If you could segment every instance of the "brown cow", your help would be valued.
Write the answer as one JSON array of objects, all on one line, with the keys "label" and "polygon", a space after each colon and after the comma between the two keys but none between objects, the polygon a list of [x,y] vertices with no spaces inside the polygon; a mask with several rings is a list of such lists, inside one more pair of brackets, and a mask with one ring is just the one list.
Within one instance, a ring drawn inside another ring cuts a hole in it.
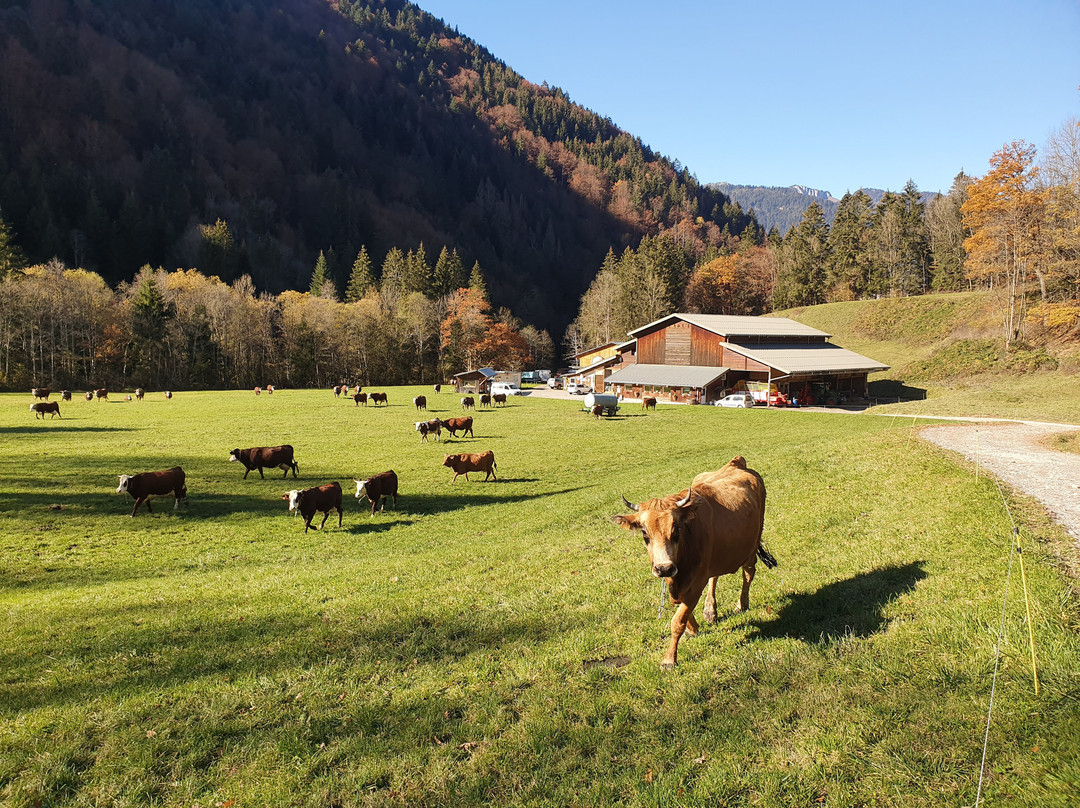
[{"label": "brown cow", "polygon": [[143,388],[135,388],[135,398],[140,401],[144,399],[145,392]]},{"label": "brown cow", "polygon": [[461,399],[461,403],[463,410],[471,409],[475,409],[475,399],[471,396],[466,396]]},{"label": "brown cow", "polygon": [[434,384],[434,392],[437,394],[441,392],[441,384]]},{"label": "brown cow", "polygon": [[284,470],[283,479],[287,476],[291,468],[295,479],[298,475],[298,465],[294,458],[294,451],[292,445],[283,445],[275,447],[257,447],[242,449],[236,448],[230,452],[229,461],[242,463],[246,469],[243,479],[246,479],[251,470],[258,469],[261,478],[265,479],[263,469],[276,467]]},{"label": "brown cow", "polygon": [[423,395],[419,395],[413,398],[414,405],[417,410],[427,410],[427,398]]},{"label": "brown cow", "polygon": [[335,397],[339,397],[342,389],[340,385],[335,385],[333,388],[333,393]]},{"label": "brown cow", "polygon": [[341,527],[343,513],[342,502],[343,498],[341,486],[337,481],[324,485],[302,490],[292,490],[283,494],[282,499],[289,501],[289,512],[299,511],[305,520],[305,533],[307,532],[315,513],[321,512],[325,515],[319,528],[324,526],[331,510],[336,509],[339,515],[339,528]]},{"label": "brown cow", "polygon": [[749,609],[749,590],[759,557],[768,568],[776,567],[776,560],[761,544],[766,494],[761,475],[747,467],[743,456],[737,456],[722,470],[697,474],[689,489],[666,497],[651,499],[638,505],[622,500],[634,513],[612,517],[614,522],[629,530],[640,530],[643,534],[654,576],[666,579],[672,601],[677,607],[671,622],[672,639],[660,666],[665,669],[676,667],[678,643],[685,630],[696,636],[699,627],[692,613],[707,583],[708,589],[704,610],[705,622],[716,622],[715,578],[743,569],[743,584],[736,611]]},{"label": "brown cow", "polygon": [[170,401],[173,396],[173,393],[170,391],[165,391],[165,398]]},{"label": "brown cow", "polygon": [[267,385],[265,389],[268,395],[272,395],[274,391],[274,386],[272,385]]},{"label": "brown cow", "polygon": [[364,405],[366,408],[368,399],[368,394],[366,393],[358,392],[354,394],[353,399],[356,406]]},{"label": "brown cow", "polygon": [[72,399],[72,395],[70,390],[62,390],[61,393],[61,399],[66,402],[70,402]]},{"label": "brown cow", "polygon": [[94,397],[94,393],[91,391],[87,391],[84,395],[85,400],[88,401],[92,401]]},{"label": "brown cow", "polygon": [[595,418],[599,420],[603,414],[605,407],[601,404],[595,404],[591,409],[591,413]]},{"label": "brown cow", "polygon": [[172,493],[174,497],[174,511],[178,508],[179,500],[186,500],[187,492],[185,481],[185,474],[180,466],[163,471],[139,473],[134,475],[119,475],[119,486],[116,493],[129,493],[136,501],[130,517],[134,517],[140,505],[145,501],[148,512],[153,513],[149,501],[150,496]]},{"label": "brown cow", "polygon": [[32,388],[31,392],[35,399],[44,399],[47,401],[51,393],[50,389],[46,387],[42,387],[40,388]]},{"label": "brown cow", "polygon": [[479,403],[481,407],[488,406],[489,408],[492,404],[491,396],[488,394],[481,394],[479,398]]},{"label": "brown cow", "polygon": [[254,388],[254,394],[257,396],[261,395],[262,390],[261,387],[257,386],[255,387]]},{"label": "brown cow", "polygon": [[489,450],[482,453],[466,453],[446,455],[444,459],[443,465],[452,469],[455,473],[452,482],[456,481],[457,476],[464,475],[468,482],[468,472],[478,472],[482,471],[486,472],[485,481],[490,478],[498,480],[494,473],[497,467],[493,452]]},{"label": "brown cow", "polygon": [[646,410],[655,410],[657,402],[657,399],[654,397],[647,397],[642,399],[641,409]]},{"label": "brown cow", "polygon": [[388,398],[386,392],[374,392],[369,394],[369,398],[373,405],[377,406],[379,403],[388,404]]},{"label": "brown cow", "polygon": [[451,436],[456,438],[456,432],[461,431],[471,437],[474,437],[473,432],[473,419],[470,415],[466,417],[457,417],[444,420],[442,423],[443,428],[447,430]]},{"label": "brown cow", "polygon": [[494,404],[505,405],[507,400],[507,395],[502,393],[492,395],[492,400]]},{"label": "brown cow", "polygon": [[103,399],[108,400],[108,392],[106,388],[96,389],[95,393],[96,399],[99,400]]},{"label": "brown cow", "polygon": [[[358,500],[366,496],[371,503],[371,516],[375,514],[380,498],[393,496],[394,500],[394,507],[396,508],[398,493],[398,479],[396,474],[392,469],[374,475],[366,480],[354,480],[357,486],[355,495]],[[382,510],[385,510],[385,499],[382,503]]]},{"label": "brown cow", "polygon": [[429,421],[415,422],[415,429],[422,435],[422,442],[426,442],[429,434],[434,434],[436,441],[440,439],[442,424],[441,420],[437,418]]},{"label": "brown cow", "polygon": [[30,405],[30,411],[35,414],[35,420],[39,417],[43,420],[45,413],[50,413],[50,419],[54,416],[60,416],[59,405],[57,402],[36,402]]}]

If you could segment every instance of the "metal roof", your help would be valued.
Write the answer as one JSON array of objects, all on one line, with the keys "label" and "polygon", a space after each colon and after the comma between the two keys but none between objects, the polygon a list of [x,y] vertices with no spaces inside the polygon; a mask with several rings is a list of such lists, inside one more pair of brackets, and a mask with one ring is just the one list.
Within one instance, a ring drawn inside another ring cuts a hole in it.
[{"label": "metal roof", "polygon": [[830,343],[790,344],[757,344],[750,346],[729,343],[725,343],[724,347],[787,374],[803,374],[827,372],[872,372],[888,370],[889,366]]},{"label": "metal roof", "polygon": [[615,355],[616,356],[606,357],[595,362],[588,367],[575,369],[570,373],[565,375],[582,375],[586,374],[610,364],[616,363],[621,361],[621,356]]},{"label": "metal roof", "polygon": [[605,379],[606,383],[656,386],[667,387],[681,387],[702,388],[725,375],[729,369],[725,367],[643,364],[635,364],[617,371]]},{"label": "metal roof", "polygon": [[821,337],[828,338],[832,335],[788,318],[680,313],[675,313],[629,332],[630,336],[635,336],[660,324],[679,319],[711,332],[729,338],[742,337]]}]

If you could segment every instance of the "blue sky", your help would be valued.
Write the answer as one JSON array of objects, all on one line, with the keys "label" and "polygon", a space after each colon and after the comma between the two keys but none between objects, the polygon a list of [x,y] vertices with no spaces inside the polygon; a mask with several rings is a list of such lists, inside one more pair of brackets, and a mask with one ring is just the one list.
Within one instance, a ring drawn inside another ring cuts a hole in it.
[{"label": "blue sky", "polygon": [[419,0],[420,6],[484,46],[530,81],[561,87],[576,102],[612,120],[658,152],[679,161],[703,182],[785,186],[799,183],[840,195],[863,186],[899,190],[911,178],[923,191],[947,190],[960,169],[976,177],[986,172],[991,155],[1007,142],[1023,139],[1041,148],[1048,136],[1071,118],[1080,118],[1080,0],[889,2],[866,0],[859,2],[681,0],[665,3],[623,0],[548,0],[542,4],[491,0]]}]

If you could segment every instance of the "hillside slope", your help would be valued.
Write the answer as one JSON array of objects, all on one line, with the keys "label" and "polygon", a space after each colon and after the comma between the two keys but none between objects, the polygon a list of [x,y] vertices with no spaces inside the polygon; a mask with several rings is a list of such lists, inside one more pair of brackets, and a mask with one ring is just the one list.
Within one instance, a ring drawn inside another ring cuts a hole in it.
[{"label": "hillside slope", "polygon": [[1080,344],[1067,335],[1040,334],[1025,345],[1007,353],[1002,346],[999,315],[991,292],[965,293],[836,303],[776,312],[832,334],[836,343],[890,365],[889,371],[871,376],[871,394],[885,410],[932,415],[1006,417],[1080,424]]},{"label": "hillside slope", "polygon": [[[227,281],[248,272],[263,291],[306,288],[318,252],[327,251],[339,290],[362,244],[378,263],[389,249],[424,247],[432,257],[444,246],[458,249],[467,268],[480,261],[495,305],[511,306],[517,315],[559,334],[610,246],[620,249],[683,221],[679,236],[703,247],[740,234],[752,221],[713,191],[600,116],[574,104],[558,89],[531,84],[481,47],[408,2],[388,0],[15,0],[0,6],[0,209],[31,261],[60,260],[100,272],[110,283],[126,280],[141,266],[198,267]],[[203,226],[225,220],[230,234],[208,237]]]}]

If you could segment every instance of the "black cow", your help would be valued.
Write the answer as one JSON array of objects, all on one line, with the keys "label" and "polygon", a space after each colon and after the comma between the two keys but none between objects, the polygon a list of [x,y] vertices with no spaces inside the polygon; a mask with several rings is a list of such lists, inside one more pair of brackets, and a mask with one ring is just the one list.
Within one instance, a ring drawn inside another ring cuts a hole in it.
[{"label": "black cow", "polygon": [[427,410],[427,400],[425,395],[419,395],[413,398],[415,408],[416,407],[417,411],[422,410]]},{"label": "black cow", "polygon": [[133,517],[141,504],[145,501],[148,512],[153,513],[148,498],[155,495],[163,495],[171,493],[174,495],[174,511],[178,508],[179,501],[187,498],[186,479],[185,474],[180,466],[163,471],[139,473],[134,475],[119,475],[119,486],[116,493],[128,493],[137,500],[130,517]]},{"label": "black cow", "polygon": [[289,470],[293,470],[294,478],[298,476],[298,465],[294,458],[294,451],[292,445],[283,445],[276,447],[256,447],[244,449],[235,449],[230,452],[229,461],[242,463],[246,469],[243,479],[246,479],[251,470],[257,469],[264,480],[263,468],[280,468],[284,471],[283,478],[287,477]]}]

